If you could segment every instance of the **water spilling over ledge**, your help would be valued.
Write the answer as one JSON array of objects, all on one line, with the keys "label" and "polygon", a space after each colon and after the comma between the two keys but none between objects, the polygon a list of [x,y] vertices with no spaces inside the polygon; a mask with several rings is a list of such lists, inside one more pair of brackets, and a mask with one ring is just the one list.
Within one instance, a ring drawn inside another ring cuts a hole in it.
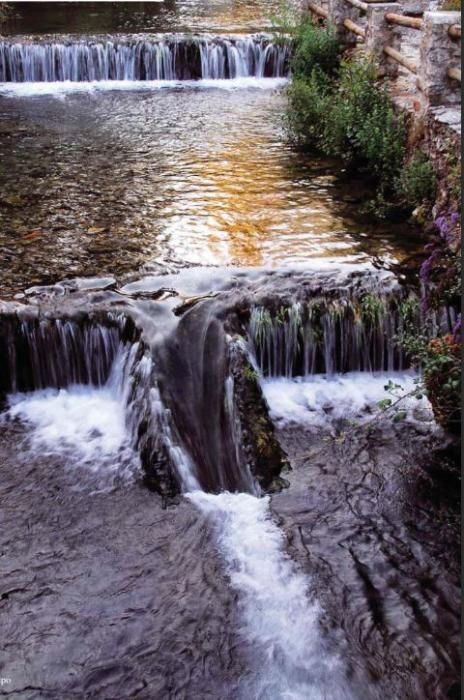
[{"label": "water spilling over ledge", "polygon": [[138,81],[255,78],[272,78],[287,77],[289,70],[289,46],[273,43],[270,38],[261,36],[213,37],[191,37],[173,36],[158,39],[121,37],[113,40],[74,40],[64,37],[59,40],[32,43],[27,41],[13,40],[0,42],[0,82],[43,82]]},{"label": "water spilling over ledge", "polygon": [[[251,312],[249,331],[254,351],[261,370],[266,376],[305,376],[321,373],[330,375],[353,371],[377,372],[401,370],[409,365],[403,350],[394,341],[403,331],[405,318],[402,312],[401,299],[392,295],[375,296],[366,294],[360,299],[341,298],[337,299],[315,298],[304,304],[298,302],[272,311],[263,307],[254,307]],[[418,311],[414,310],[414,320],[418,321]]]},{"label": "water spilling over ledge", "polygon": [[410,294],[387,275],[330,270],[316,274],[231,271],[225,277],[216,271],[199,274],[192,270],[169,278],[162,276],[116,289],[80,291],[74,282],[30,291],[31,304],[5,303],[0,320],[1,395],[77,385],[115,386],[125,409],[133,444],[139,453],[149,486],[166,495],[199,487],[212,493],[225,490],[255,493],[271,487],[287,461],[276,439],[255,368],[260,367],[263,375],[291,377],[295,375],[404,369],[409,363],[396,347],[395,334],[401,329],[403,306]]}]

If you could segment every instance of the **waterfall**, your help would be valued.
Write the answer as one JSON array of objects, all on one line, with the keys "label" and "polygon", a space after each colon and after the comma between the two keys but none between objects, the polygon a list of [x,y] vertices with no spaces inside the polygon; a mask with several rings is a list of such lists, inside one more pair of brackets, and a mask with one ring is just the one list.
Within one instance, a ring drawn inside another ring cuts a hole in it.
[{"label": "waterfall", "polygon": [[[168,333],[157,349],[149,345],[129,316],[107,312],[98,315],[61,319],[39,317],[19,318],[14,314],[0,317],[0,400],[16,395],[50,390],[45,398],[54,396],[58,390],[75,391],[76,387],[108,389],[124,408],[127,426],[133,447],[139,455],[147,485],[166,496],[198,489],[213,492],[228,491],[260,492],[255,477],[265,488],[280,471],[280,449],[275,441],[266,455],[257,454],[248,425],[243,428],[237,402],[237,381],[232,370],[239,361],[239,356],[217,319],[190,314],[183,319],[171,337]],[[265,421],[267,415],[263,403],[254,417]]]},{"label": "waterfall", "polygon": [[396,340],[396,336],[400,335],[404,324],[401,300],[384,296],[375,296],[371,294],[358,299],[338,298],[314,298],[304,303],[298,302],[272,310],[263,306],[252,307],[248,330],[250,344],[260,369],[265,376],[278,377],[306,376],[321,373],[330,375],[351,371],[363,371],[368,372],[402,370],[408,366],[408,359]]},{"label": "waterfall", "polygon": [[[250,673],[243,676],[236,697],[292,697],[297,699],[333,697],[354,699],[343,664],[329,647],[320,629],[320,608],[312,590],[312,581],[291,559],[286,550],[286,537],[273,518],[269,497],[260,498],[261,490],[282,467],[281,454],[266,424],[265,403],[249,363],[248,349],[244,337],[225,330],[221,301],[191,307],[165,334],[160,331],[157,342],[149,343],[141,327],[122,313],[109,312],[63,320],[48,318],[19,319],[15,314],[0,318],[0,366],[7,369],[0,390],[39,392],[10,398],[10,416],[28,421],[32,428],[33,444],[38,449],[60,449],[81,468],[92,473],[94,490],[102,491],[135,477],[140,459],[147,485],[166,497],[181,492],[195,505],[214,530],[230,583],[237,595],[244,649],[253,648]],[[274,317],[263,308],[252,310],[250,325],[258,342],[268,349],[275,369],[291,373],[301,349],[302,329],[308,318],[306,305],[298,302]],[[334,324],[328,318],[325,332],[334,337]],[[327,357],[335,352],[333,337],[327,345]],[[78,469],[73,469],[74,478],[85,480]]]},{"label": "waterfall", "polygon": [[7,318],[2,320],[0,327],[0,356],[2,364],[0,383],[0,392],[18,392],[49,388],[63,388],[73,384],[90,384],[101,387],[107,381],[120,344],[121,330],[115,325],[103,325],[89,321],[81,323],[71,320],[51,320],[43,319],[12,321]]},{"label": "waterfall", "polygon": [[329,698],[340,700],[354,700],[356,696],[351,690],[342,661],[327,645],[320,628],[321,607],[311,592],[311,578],[305,575],[286,553],[286,537],[274,520],[270,507],[269,497],[258,498],[249,494],[208,494],[198,491],[186,495],[205,515],[215,532],[231,586],[237,593],[244,647],[252,648],[252,675],[244,675],[234,696],[239,700],[255,698],[306,700],[323,700]]},{"label": "waterfall", "polygon": [[131,81],[203,79],[228,79],[246,77],[286,77],[289,69],[289,46],[272,43],[267,37],[247,36],[238,38],[194,38],[190,39],[178,37],[155,40],[128,38],[111,41],[94,41],[90,40],[45,42],[7,41],[0,42],[0,82],[47,82],[66,81],[81,82],[110,80]]},{"label": "waterfall", "polygon": [[[170,422],[175,426],[177,437],[181,436],[184,450],[195,467],[195,474],[199,487],[207,492],[240,491],[251,493],[259,492],[252,476],[261,476],[267,486],[272,479],[269,467],[250,446],[249,431],[244,430],[237,410],[239,374],[236,368],[237,360],[237,348],[225,332],[222,322],[218,320],[209,305],[199,305],[182,317],[175,331],[159,348],[156,359],[160,393],[165,406],[169,409]],[[245,445],[249,448],[247,455]]]}]

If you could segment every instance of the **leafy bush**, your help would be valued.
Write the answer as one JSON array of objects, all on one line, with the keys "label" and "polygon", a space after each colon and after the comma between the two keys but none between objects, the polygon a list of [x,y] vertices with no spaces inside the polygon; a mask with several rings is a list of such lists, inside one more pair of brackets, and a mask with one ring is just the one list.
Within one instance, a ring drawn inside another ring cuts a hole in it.
[{"label": "leafy bush", "polygon": [[424,335],[418,335],[408,329],[399,340],[400,343],[410,356],[413,363],[422,370],[423,384],[423,389],[432,404],[435,418],[440,425],[446,429],[459,432],[460,422],[461,353],[459,339],[450,334],[431,339]]},{"label": "leafy bush", "polygon": [[460,420],[461,350],[461,315],[456,318],[452,332],[431,339],[427,323],[422,322],[419,330],[417,325],[419,310],[419,304],[417,299],[410,297],[401,303],[399,309],[403,322],[402,331],[396,338],[397,344],[405,350],[413,366],[421,370],[421,377],[417,381],[415,394],[419,399],[422,394],[426,394],[431,403],[437,422],[445,428],[452,431],[459,430]]},{"label": "leafy bush", "polygon": [[316,67],[308,79],[295,77],[287,90],[289,105],[286,115],[287,129],[291,139],[296,143],[301,146],[322,150],[322,141],[324,133],[324,124],[331,101],[329,85],[323,74]]},{"label": "leafy bush", "polygon": [[321,27],[312,23],[311,19],[306,19],[300,24],[295,33],[293,43],[293,57],[291,63],[292,73],[297,78],[311,78],[315,68],[329,76],[333,75],[337,72],[340,61],[340,49],[334,28],[330,25],[326,27]]},{"label": "leafy bush", "polygon": [[402,119],[395,114],[389,97],[384,88],[379,87],[376,82],[377,66],[371,60],[357,63],[347,62],[342,64],[339,81],[335,95],[334,108],[329,111],[326,125],[325,150],[331,155],[342,158],[349,164],[357,164],[374,176],[382,194],[391,192],[404,157],[405,129]]},{"label": "leafy bush", "polygon": [[398,193],[411,208],[412,208],[424,202],[431,204],[435,199],[437,186],[436,177],[433,166],[423,153],[419,152],[403,170],[398,179],[397,186]]},{"label": "leafy bush", "polygon": [[329,76],[326,71],[317,65],[312,67],[310,74],[296,77],[287,92],[288,98],[287,123],[290,135],[298,144],[318,150],[327,155],[342,159],[348,165],[363,169],[373,177],[377,186],[379,199],[393,195],[403,161],[405,149],[405,127],[402,119],[396,115],[385,89],[379,87],[376,81],[377,67],[372,61],[352,62],[341,62],[338,77]]}]

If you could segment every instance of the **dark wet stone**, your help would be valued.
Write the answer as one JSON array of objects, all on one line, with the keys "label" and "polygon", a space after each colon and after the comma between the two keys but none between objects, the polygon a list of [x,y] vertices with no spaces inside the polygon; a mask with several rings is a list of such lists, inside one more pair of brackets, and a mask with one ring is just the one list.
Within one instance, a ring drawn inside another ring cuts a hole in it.
[{"label": "dark wet stone", "polygon": [[373,431],[360,427],[341,438],[327,429],[300,426],[280,428],[277,433],[294,469],[288,477],[290,488],[272,496],[272,509],[280,519],[289,539],[291,554],[311,577],[324,609],[322,626],[335,635],[334,648],[341,650],[354,678],[362,665],[369,677],[359,697],[371,697],[372,683],[377,685],[379,696],[405,700],[447,700],[450,686],[457,687],[460,664],[460,576],[459,563],[460,521],[457,483],[452,485],[452,471],[445,470],[446,459],[450,460],[451,450],[443,457],[440,437],[418,437],[414,424],[402,424],[401,430],[396,430],[387,419]]},{"label": "dark wet stone", "polygon": [[0,535],[0,623],[7,643],[0,656],[2,675],[11,678],[11,683],[0,691],[14,698],[62,700],[69,697],[90,698],[171,698],[184,696],[213,700],[236,697],[236,682],[244,670],[243,645],[239,637],[234,595],[223,573],[223,565],[202,515],[185,500],[165,509],[161,498],[138,484],[126,484],[107,493],[90,494],[82,473],[80,490],[74,490],[70,467],[57,456],[32,458],[17,447],[27,438],[12,425],[0,430],[0,487],[2,507]]}]

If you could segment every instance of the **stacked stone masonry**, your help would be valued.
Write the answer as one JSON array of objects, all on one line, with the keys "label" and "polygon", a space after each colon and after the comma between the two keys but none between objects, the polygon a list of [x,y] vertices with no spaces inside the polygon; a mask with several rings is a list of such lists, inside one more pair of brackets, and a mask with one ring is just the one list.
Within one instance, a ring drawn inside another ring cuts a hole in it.
[{"label": "stacked stone masonry", "polygon": [[[348,0],[321,0],[317,5],[314,1],[305,6],[313,14],[315,6],[323,9],[328,15],[328,19],[335,27],[340,41],[348,47],[362,41],[367,49],[378,61],[381,75],[393,79],[397,77],[401,65],[414,75],[414,86],[418,91],[422,107],[425,112],[437,107],[450,108],[453,112],[461,103],[460,68],[461,62],[460,21],[460,13],[451,11],[427,11],[427,3],[410,1],[388,3],[368,1],[354,4]],[[407,21],[398,19],[398,15],[417,18],[406,28]],[[414,47],[418,49],[414,60],[409,55]],[[359,26],[364,30],[365,38],[360,37]],[[387,20],[387,14],[394,15]],[[320,20],[321,14],[315,11]]]}]

